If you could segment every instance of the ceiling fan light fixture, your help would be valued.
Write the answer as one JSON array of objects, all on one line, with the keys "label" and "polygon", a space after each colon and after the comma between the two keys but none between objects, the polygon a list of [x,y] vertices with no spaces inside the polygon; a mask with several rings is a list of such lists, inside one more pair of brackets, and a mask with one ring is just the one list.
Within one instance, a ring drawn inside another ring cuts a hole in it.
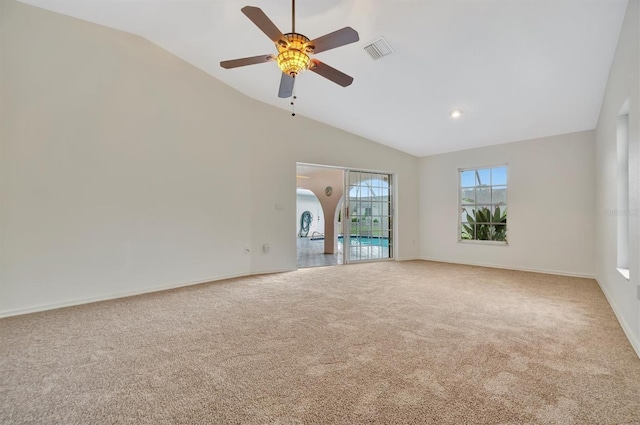
[{"label": "ceiling fan light fixture", "polygon": [[343,87],[347,87],[353,82],[353,78],[332,67],[317,60],[311,60],[309,56],[359,41],[359,34],[352,27],[345,27],[312,40],[295,31],[295,0],[292,0],[292,29],[291,33],[283,34],[260,8],[252,6],[245,6],[241,10],[275,45],[278,55],[267,54],[224,61],[219,62],[221,67],[228,69],[275,61],[282,72],[278,93],[278,97],[283,98],[293,97],[293,90],[296,76],[308,69],[317,74]]},{"label": "ceiling fan light fixture", "polygon": [[278,65],[282,72],[288,75],[296,76],[308,68],[310,63],[310,57],[298,50],[285,50],[278,55],[276,59]]}]

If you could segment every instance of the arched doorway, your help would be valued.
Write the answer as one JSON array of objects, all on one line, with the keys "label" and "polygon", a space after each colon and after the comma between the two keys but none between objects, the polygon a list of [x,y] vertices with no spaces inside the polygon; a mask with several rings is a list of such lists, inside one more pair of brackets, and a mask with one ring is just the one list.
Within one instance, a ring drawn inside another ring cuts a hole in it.
[{"label": "arched doorway", "polygon": [[[299,268],[344,264],[342,252],[338,243],[338,237],[342,231],[336,218],[341,218],[339,207],[344,192],[344,169],[334,167],[305,164],[297,164],[296,175],[297,184],[296,203],[296,215],[297,227],[296,231],[297,253],[297,264]],[[303,214],[308,211],[313,217],[308,230],[300,232],[302,226]]]}]

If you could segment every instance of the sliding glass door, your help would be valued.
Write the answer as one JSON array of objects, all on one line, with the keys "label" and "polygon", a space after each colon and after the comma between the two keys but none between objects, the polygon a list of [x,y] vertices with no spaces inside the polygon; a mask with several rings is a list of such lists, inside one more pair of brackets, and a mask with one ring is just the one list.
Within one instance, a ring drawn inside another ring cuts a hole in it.
[{"label": "sliding glass door", "polygon": [[343,248],[344,262],[349,263],[393,258],[393,216],[392,179],[391,174],[363,171],[347,170],[345,174],[345,193],[343,229]]}]

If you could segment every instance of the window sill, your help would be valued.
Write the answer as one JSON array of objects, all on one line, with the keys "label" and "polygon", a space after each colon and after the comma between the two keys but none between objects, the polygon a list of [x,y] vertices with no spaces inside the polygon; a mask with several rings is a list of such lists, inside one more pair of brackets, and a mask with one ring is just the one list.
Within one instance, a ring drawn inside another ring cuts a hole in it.
[{"label": "window sill", "polygon": [[629,269],[622,268],[618,268],[616,269],[626,280],[630,280],[630,276]]},{"label": "window sill", "polygon": [[459,239],[457,243],[470,244],[490,245],[495,246],[508,246],[508,242],[504,241],[495,241],[477,240],[473,240]]}]

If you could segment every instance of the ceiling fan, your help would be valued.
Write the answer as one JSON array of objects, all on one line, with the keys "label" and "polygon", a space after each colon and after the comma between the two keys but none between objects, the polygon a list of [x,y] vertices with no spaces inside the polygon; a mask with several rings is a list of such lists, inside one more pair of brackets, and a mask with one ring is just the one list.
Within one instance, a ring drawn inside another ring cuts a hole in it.
[{"label": "ceiling fan", "polygon": [[278,96],[282,98],[287,98],[292,96],[295,78],[306,69],[318,74],[343,87],[349,86],[353,81],[352,77],[316,59],[311,59],[310,56],[328,50],[355,42],[359,40],[358,33],[349,26],[312,40],[295,31],[295,0],[292,0],[292,32],[284,34],[280,31],[260,8],[251,6],[244,6],[241,10],[249,19],[273,41],[277,49],[277,53],[224,61],[220,62],[221,67],[227,69],[269,62],[276,61],[282,72]]}]

